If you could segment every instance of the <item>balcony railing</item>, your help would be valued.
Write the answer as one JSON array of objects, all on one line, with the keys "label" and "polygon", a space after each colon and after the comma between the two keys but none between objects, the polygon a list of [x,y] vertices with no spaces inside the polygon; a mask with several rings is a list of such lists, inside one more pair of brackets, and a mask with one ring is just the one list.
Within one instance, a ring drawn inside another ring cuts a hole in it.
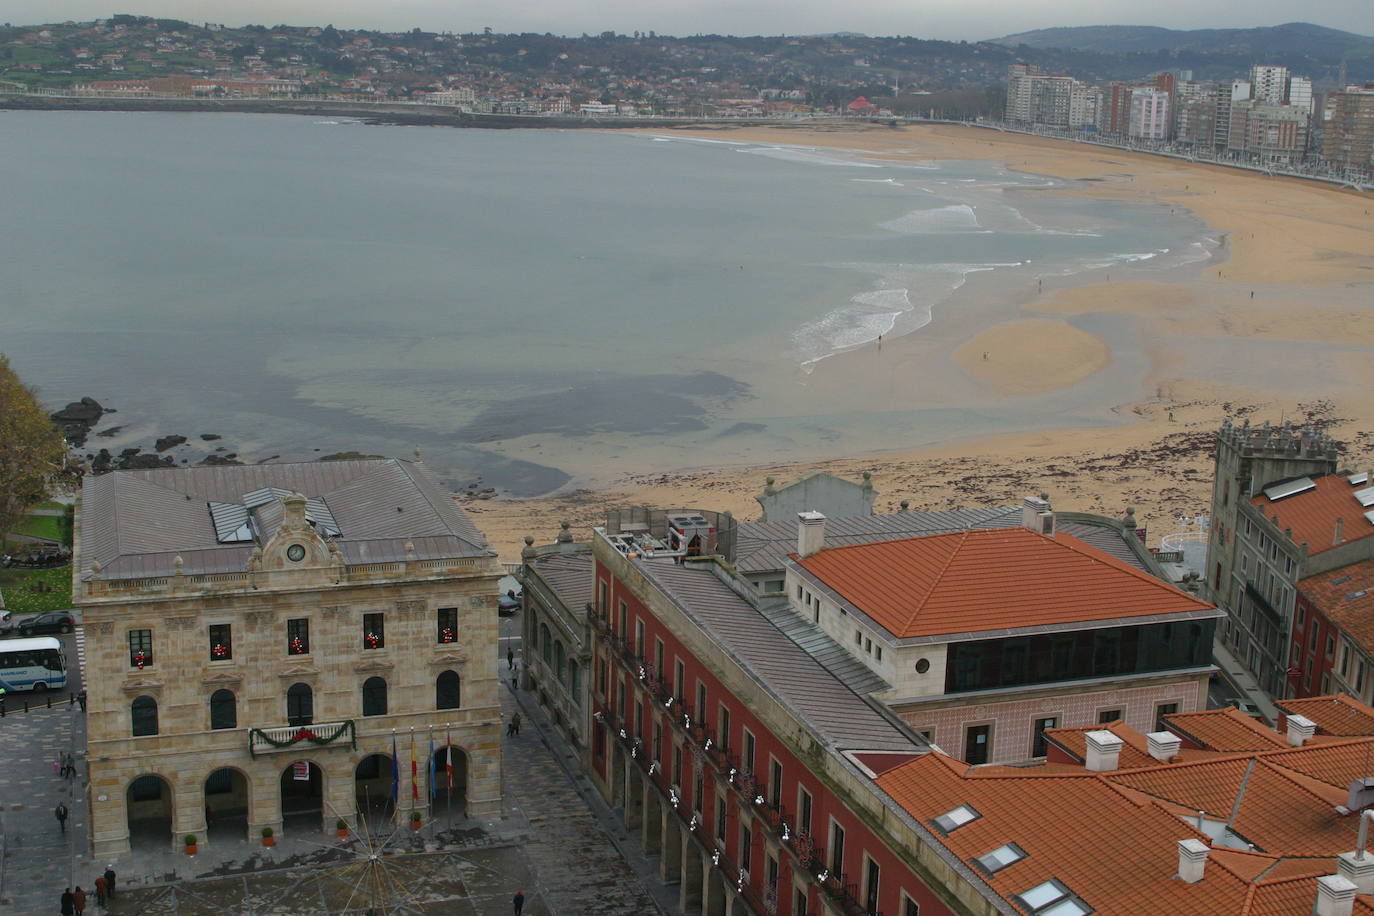
[{"label": "balcony railing", "polygon": [[344,721],[306,725],[273,727],[264,729],[250,728],[248,732],[250,755],[254,757],[260,753],[290,752],[303,747],[313,747],[327,745],[342,745],[346,739],[348,747],[356,750],[356,735],[353,719]]}]

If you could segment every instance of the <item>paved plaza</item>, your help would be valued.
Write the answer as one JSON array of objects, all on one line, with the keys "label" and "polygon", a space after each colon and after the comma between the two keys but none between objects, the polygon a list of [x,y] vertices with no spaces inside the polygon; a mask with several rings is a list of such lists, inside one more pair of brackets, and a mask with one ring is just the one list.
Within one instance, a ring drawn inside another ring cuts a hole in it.
[{"label": "paved plaza", "polygon": [[[530,698],[512,692],[507,683],[501,699],[506,720],[519,708],[524,722],[519,736],[504,738],[504,813],[487,822],[437,810],[436,820],[419,831],[403,830],[345,841],[287,831],[272,849],[212,830],[209,843],[192,858],[165,845],[143,846],[123,859],[94,861],[88,855],[84,784],[84,718],[79,708],[55,697],[53,706],[0,718],[0,751],[6,764],[0,778],[0,913],[56,913],[63,888],[79,885],[89,893],[88,913],[97,915],[93,880],[111,863],[117,873],[117,895],[107,910],[113,914],[325,916],[364,912],[381,900],[378,912],[510,915],[512,895],[523,889],[526,915],[675,913],[676,888],[664,889],[653,880],[657,862],[637,855],[638,838],[629,838],[575,767],[575,756]],[[78,777],[68,781],[54,773],[53,763],[63,751],[77,753]],[[71,809],[65,835],[52,811],[61,800]],[[502,620],[502,632],[519,633],[518,620]],[[520,646],[509,638],[501,643],[503,673],[505,648]]]}]

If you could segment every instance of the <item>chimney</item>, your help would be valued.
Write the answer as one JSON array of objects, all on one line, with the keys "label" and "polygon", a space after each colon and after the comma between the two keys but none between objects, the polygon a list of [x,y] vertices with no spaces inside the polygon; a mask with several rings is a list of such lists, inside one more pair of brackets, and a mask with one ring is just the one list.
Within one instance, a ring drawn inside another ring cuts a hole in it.
[{"label": "chimney", "polygon": [[1312,720],[1300,715],[1288,715],[1286,720],[1287,726],[1287,739],[1290,746],[1301,747],[1314,735],[1317,726]]},{"label": "chimney", "polygon": [[1367,894],[1374,893],[1374,855],[1370,855],[1366,850],[1369,821],[1374,818],[1374,811],[1365,810],[1360,815],[1360,828],[1356,848],[1353,852],[1342,853],[1338,855],[1338,874],[1356,885],[1358,894]]},{"label": "chimney", "polygon": [[1040,497],[1026,497],[1023,502],[1022,517],[1022,526],[1042,534],[1053,536],[1055,532],[1054,517],[1047,493],[1041,493]]},{"label": "chimney", "polygon": [[1112,732],[1107,730],[1095,730],[1086,733],[1086,745],[1085,766],[1087,770],[1095,772],[1108,772],[1118,768],[1121,749],[1124,741]]},{"label": "chimney", "polygon": [[1178,841],[1178,878],[1189,884],[1196,884],[1203,880],[1207,861],[1210,850],[1207,844],[1195,838]]},{"label": "chimney", "polygon": [[1343,517],[1338,517],[1335,521],[1334,536],[1332,541],[1333,545],[1339,545],[1344,541],[1343,532],[1344,521]]},{"label": "chimney", "polygon": [[1317,893],[1313,916],[1352,916],[1354,900],[1358,888],[1354,883],[1338,874],[1322,876],[1317,879]]},{"label": "chimney", "polygon": [[1167,762],[1178,754],[1181,744],[1181,738],[1166,730],[1147,734],[1148,747],[1151,757],[1162,762]]},{"label": "chimney", "polygon": [[1348,814],[1362,811],[1374,803],[1374,778],[1365,777],[1353,780],[1348,787],[1348,795],[1345,810],[1339,813]]},{"label": "chimney", "polygon": [[798,544],[797,553],[800,558],[806,558],[818,552],[824,548],[826,516],[814,510],[798,513],[799,524],[798,531]]}]

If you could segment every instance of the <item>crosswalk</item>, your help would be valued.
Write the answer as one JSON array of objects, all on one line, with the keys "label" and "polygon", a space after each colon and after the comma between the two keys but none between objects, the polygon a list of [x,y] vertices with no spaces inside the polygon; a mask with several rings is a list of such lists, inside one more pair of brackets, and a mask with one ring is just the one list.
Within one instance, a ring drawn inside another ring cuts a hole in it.
[{"label": "crosswalk", "polygon": [[77,626],[74,631],[74,641],[78,667],[81,677],[81,684],[86,684],[86,640],[84,626]]}]

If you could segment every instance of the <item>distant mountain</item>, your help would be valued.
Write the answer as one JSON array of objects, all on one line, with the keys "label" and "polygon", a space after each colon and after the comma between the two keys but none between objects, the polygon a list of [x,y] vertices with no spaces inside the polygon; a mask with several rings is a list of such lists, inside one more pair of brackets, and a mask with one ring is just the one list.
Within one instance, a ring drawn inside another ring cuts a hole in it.
[{"label": "distant mountain", "polygon": [[1261,57],[1275,55],[1301,55],[1324,61],[1338,61],[1343,57],[1374,57],[1374,38],[1302,22],[1295,22],[1276,26],[1242,29],[1175,30],[1155,27],[1115,25],[1042,29],[991,39],[992,43],[1015,47],[1023,45],[1036,49],[1068,49],[1104,53],[1185,52],[1232,53]]}]

